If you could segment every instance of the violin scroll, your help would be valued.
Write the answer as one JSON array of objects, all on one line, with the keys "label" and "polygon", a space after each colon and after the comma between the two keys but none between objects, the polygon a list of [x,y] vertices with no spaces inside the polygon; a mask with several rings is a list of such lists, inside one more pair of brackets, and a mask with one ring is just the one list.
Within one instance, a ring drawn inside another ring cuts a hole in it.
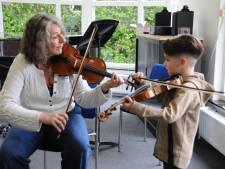
[{"label": "violin scroll", "polygon": [[109,119],[109,115],[113,114],[111,112],[116,110],[116,108],[119,104],[120,106],[121,101],[119,102],[117,102],[111,105],[108,109],[104,111],[99,113],[98,116],[99,120],[101,121],[105,121]]},{"label": "violin scroll", "polygon": [[101,111],[98,115],[98,119],[103,122],[103,121],[107,121],[109,118],[109,116],[113,113],[109,110],[106,111],[102,112]]}]

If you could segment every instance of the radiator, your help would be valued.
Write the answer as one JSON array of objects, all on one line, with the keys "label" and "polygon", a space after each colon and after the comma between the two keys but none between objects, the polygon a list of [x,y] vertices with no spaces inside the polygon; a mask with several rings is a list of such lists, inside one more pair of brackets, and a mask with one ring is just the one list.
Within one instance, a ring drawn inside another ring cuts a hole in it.
[{"label": "radiator", "polygon": [[205,107],[201,108],[201,109],[199,125],[199,136],[201,137],[214,147],[216,149],[224,155],[225,155],[225,117],[219,114],[213,109],[209,107]]}]

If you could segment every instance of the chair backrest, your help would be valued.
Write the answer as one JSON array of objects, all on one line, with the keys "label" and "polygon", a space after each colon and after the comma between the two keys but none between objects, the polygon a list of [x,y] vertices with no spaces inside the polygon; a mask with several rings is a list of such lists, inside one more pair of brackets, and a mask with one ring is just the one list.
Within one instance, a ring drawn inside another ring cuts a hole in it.
[{"label": "chair backrest", "polygon": [[14,59],[14,57],[2,56],[0,56],[0,90],[1,88],[2,87],[7,76],[8,71],[10,66],[12,63]]},{"label": "chair backrest", "polygon": [[3,85],[7,75],[9,69],[10,68],[4,65],[0,64],[0,73],[1,71],[0,76],[0,90]]},{"label": "chair backrest", "polygon": [[4,39],[0,39],[0,52],[2,56],[15,56],[19,53],[20,49],[21,44],[20,46],[21,39],[19,38],[8,38]]},{"label": "chair backrest", "polygon": [[152,70],[151,71],[150,76],[149,78],[153,80],[164,80],[169,78],[169,75],[167,70],[164,64],[153,64]]}]

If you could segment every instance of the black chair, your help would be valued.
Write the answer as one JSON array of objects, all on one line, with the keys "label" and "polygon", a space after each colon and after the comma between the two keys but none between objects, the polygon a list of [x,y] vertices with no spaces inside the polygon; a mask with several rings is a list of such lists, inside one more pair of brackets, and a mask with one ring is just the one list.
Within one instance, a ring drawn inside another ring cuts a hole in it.
[{"label": "black chair", "polygon": [[14,59],[14,57],[0,56],[0,73],[1,71],[0,76],[0,90],[1,88],[2,87],[7,76],[8,71],[10,66],[12,63]]},{"label": "black chair", "polygon": [[8,38],[4,39],[0,39],[0,55],[3,56],[15,56],[19,53],[20,49],[20,45],[21,39],[19,38]]},{"label": "black chair", "polygon": [[4,83],[5,79],[7,75],[7,73],[9,69],[9,67],[5,65],[1,64],[0,65],[0,73],[1,71],[0,76],[0,89],[1,89]]},{"label": "black chair", "polygon": [[[0,91],[2,87],[7,76],[7,74],[9,70],[10,66],[12,63],[14,59],[14,57],[0,56]],[[3,138],[5,137],[10,127],[10,125],[9,124],[4,122],[0,122],[0,136],[1,134]]]},{"label": "black chair", "polygon": [[[0,58],[0,91],[2,87],[6,78],[9,68],[10,67],[4,64],[3,65]],[[8,131],[9,127],[10,126],[6,123],[2,121],[0,121],[0,135],[4,138],[6,135]]]}]

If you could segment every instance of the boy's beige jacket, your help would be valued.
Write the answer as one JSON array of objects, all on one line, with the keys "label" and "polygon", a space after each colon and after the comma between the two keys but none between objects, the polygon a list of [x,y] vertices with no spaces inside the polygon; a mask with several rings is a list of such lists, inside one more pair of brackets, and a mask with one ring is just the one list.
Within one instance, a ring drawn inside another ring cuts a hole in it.
[{"label": "boy's beige jacket", "polygon": [[[171,123],[172,127],[173,139],[173,162],[176,167],[184,169],[188,167],[192,156],[194,141],[198,127],[199,121],[200,107],[204,105],[209,99],[210,95],[206,93],[196,91],[183,89],[173,89],[167,93],[163,99],[163,104],[162,108],[157,108],[136,102],[135,101],[129,111],[136,113],[140,116],[152,118],[158,120],[157,133],[154,154],[156,157],[165,162],[168,162],[168,123]],[[184,82],[183,85],[191,87],[212,90],[212,86],[204,80],[204,76],[200,73],[196,73],[193,76],[183,77]]]}]

